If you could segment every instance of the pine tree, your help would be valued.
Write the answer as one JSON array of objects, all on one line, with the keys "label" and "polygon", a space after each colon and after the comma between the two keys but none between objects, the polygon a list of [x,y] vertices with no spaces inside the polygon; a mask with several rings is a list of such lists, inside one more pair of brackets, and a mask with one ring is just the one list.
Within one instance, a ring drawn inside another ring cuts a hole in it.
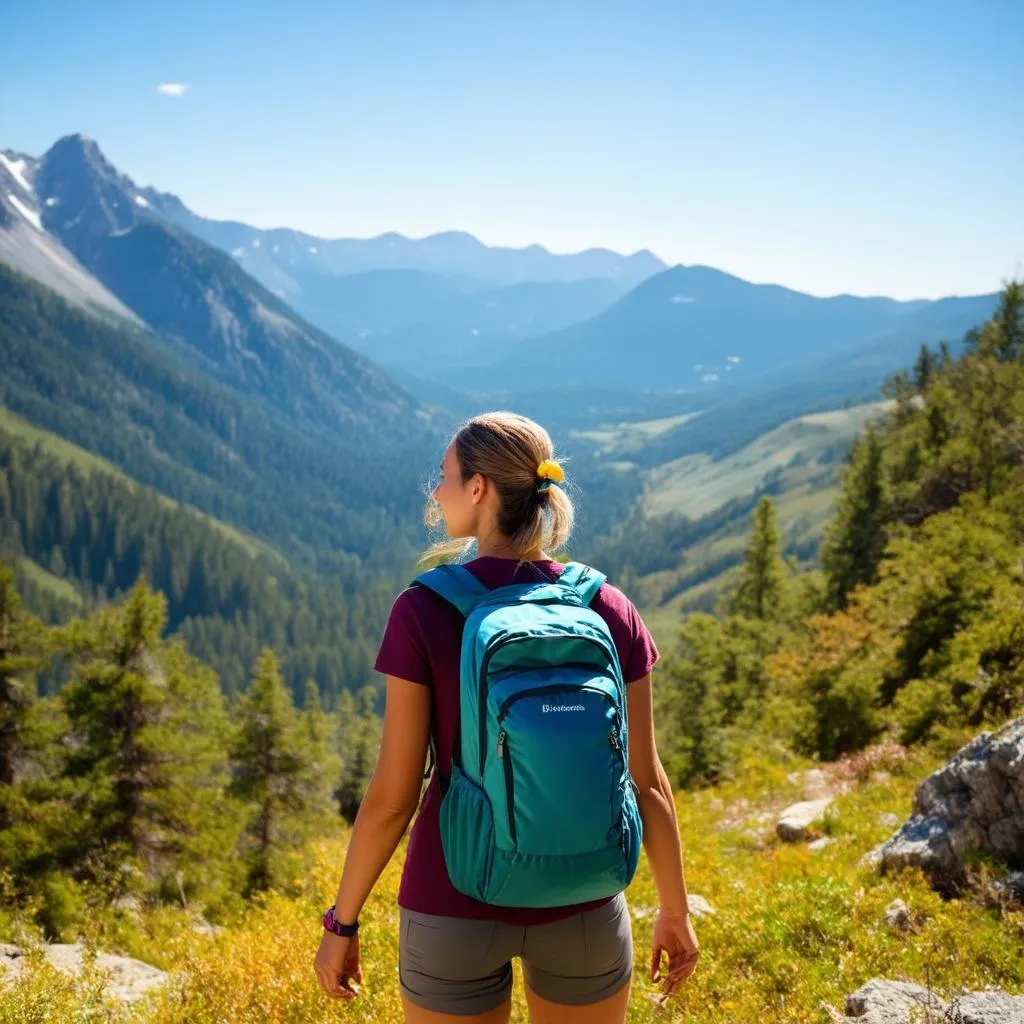
[{"label": "pine tree", "polygon": [[239,730],[232,753],[233,776],[232,793],[247,805],[247,823],[245,831],[248,891],[259,891],[279,885],[283,879],[282,867],[287,857],[310,833],[314,814],[318,811],[315,769],[306,735],[280,674],[277,661],[271,649],[267,648],[260,654],[252,684],[238,705]]},{"label": "pine tree", "polygon": [[774,506],[770,498],[764,497],[759,502],[754,514],[753,532],[747,548],[739,585],[730,603],[729,609],[731,613],[763,620],[777,618],[780,614],[786,570],[781,554],[779,533]]},{"label": "pine tree", "polygon": [[[224,796],[226,757],[223,740],[226,730],[223,702],[214,675],[190,658],[180,646],[167,647],[160,641],[166,618],[166,601],[140,580],[121,606],[105,609],[93,620],[71,624],[65,635],[73,661],[72,678],[61,694],[69,722],[72,743],[65,772],[77,786],[79,809],[70,842],[76,863],[95,865],[95,873],[120,875],[125,865],[140,871],[147,882],[160,882],[184,866],[195,865],[223,847],[232,821]],[[129,885],[127,876],[114,879]]]},{"label": "pine tree", "polygon": [[822,545],[821,560],[826,577],[826,605],[835,611],[845,608],[849,593],[859,584],[872,585],[878,580],[878,569],[886,544],[886,510],[882,443],[876,431],[871,430],[853,446],[843,480],[842,493],[834,516]]},{"label": "pine tree", "polygon": [[923,344],[920,348],[918,356],[914,366],[913,379],[915,386],[920,394],[926,392],[931,379],[938,366],[938,361],[936,356],[927,345]]},{"label": "pine tree", "polygon": [[23,612],[20,598],[15,588],[13,569],[0,563],[0,831],[13,825],[12,813],[5,797],[13,797],[13,789],[37,758],[42,740],[41,725],[35,704],[35,673],[46,664],[46,642],[45,631],[37,619]]},{"label": "pine tree", "polygon": [[329,807],[341,767],[341,758],[336,747],[337,723],[335,716],[324,710],[321,704],[319,690],[314,679],[308,679],[306,685],[305,698],[301,717],[312,768],[312,777],[316,792],[315,797],[316,804],[325,807]]},{"label": "pine tree", "polygon": [[360,692],[357,698],[347,692],[342,695],[339,723],[339,745],[342,756],[343,765],[338,787],[335,794],[341,815],[349,822],[354,821],[374,771],[379,750],[381,726],[375,711],[376,692],[372,686],[366,686]]}]

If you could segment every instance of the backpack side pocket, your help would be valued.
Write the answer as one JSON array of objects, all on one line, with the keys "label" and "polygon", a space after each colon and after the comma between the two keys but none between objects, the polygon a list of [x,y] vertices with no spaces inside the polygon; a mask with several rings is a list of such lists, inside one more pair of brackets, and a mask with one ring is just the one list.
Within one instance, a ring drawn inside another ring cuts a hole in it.
[{"label": "backpack side pocket", "polygon": [[459,891],[479,901],[484,901],[489,885],[495,849],[493,810],[489,799],[483,789],[470,780],[457,766],[453,764],[450,785],[442,800],[440,810],[440,827],[443,853],[452,884]]}]

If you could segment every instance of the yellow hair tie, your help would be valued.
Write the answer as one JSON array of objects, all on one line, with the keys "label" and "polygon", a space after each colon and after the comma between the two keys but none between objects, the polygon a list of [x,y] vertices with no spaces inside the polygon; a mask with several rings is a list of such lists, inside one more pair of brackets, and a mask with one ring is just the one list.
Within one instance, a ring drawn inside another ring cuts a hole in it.
[{"label": "yellow hair tie", "polygon": [[561,484],[565,481],[565,475],[564,471],[557,461],[546,459],[539,464],[537,471],[537,476],[539,480]]}]

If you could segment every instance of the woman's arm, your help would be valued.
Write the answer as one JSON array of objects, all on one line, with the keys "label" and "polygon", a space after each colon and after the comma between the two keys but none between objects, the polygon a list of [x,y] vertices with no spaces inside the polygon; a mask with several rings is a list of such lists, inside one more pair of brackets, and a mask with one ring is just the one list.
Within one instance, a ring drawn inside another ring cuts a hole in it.
[{"label": "woman's arm", "polygon": [[335,902],[335,915],[343,924],[355,921],[374,885],[394,853],[416,810],[419,800],[430,730],[431,694],[429,687],[393,676],[387,676],[386,701],[381,746],[373,776],[356,817]]},{"label": "woman's arm", "polygon": [[678,825],[672,790],[656,749],[651,674],[627,685],[627,708],[629,739],[629,769],[638,790],[638,804],[643,826],[643,842],[657,890],[661,909],[672,916],[688,916],[687,893]]}]

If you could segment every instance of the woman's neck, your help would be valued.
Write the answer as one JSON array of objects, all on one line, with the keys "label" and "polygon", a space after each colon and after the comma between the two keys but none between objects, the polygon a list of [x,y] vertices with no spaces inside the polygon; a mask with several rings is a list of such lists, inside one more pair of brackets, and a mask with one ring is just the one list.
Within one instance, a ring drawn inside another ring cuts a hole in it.
[{"label": "woman's neck", "polygon": [[493,537],[477,538],[477,557],[517,558],[521,561],[531,561],[544,560],[548,557],[540,547],[527,552],[516,552],[505,538]]}]

